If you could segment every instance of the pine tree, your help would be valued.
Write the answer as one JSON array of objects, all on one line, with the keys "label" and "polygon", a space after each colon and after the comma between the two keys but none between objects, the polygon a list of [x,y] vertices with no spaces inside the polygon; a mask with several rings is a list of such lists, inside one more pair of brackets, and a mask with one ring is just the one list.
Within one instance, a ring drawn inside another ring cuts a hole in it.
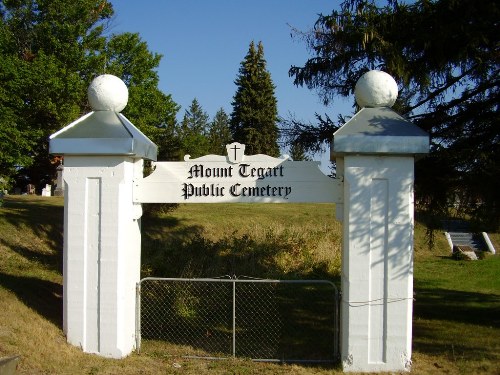
[{"label": "pine tree", "polygon": [[247,54],[241,64],[238,77],[235,82],[237,89],[232,101],[233,111],[231,115],[230,125],[234,141],[246,144],[246,154],[266,154],[277,157],[280,153],[277,141],[279,133],[277,125],[278,118],[277,113],[277,102],[274,92],[275,87],[267,70],[262,43],[260,41],[257,48],[252,40]]},{"label": "pine tree", "polygon": [[304,147],[299,143],[293,143],[290,147],[290,156],[293,161],[308,161],[311,159],[306,155]]},{"label": "pine tree", "polygon": [[[294,79],[295,84],[317,90],[324,102],[328,103],[338,96],[351,97],[356,82],[362,74],[371,69],[385,70],[398,81],[400,90],[398,99],[393,109],[431,134],[431,155],[416,163],[416,192],[420,206],[431,211],[435,215],[447,215],[451,202],[460,202],[459,210],[496,229],[500,224],[500,118],[498,110],[500,103],[500,67],[498,55],[498,21],[500,17],[498,2],[491,0],[421,0],[410,2],[387,0],[385,6],[381,6],[384,2],[369,0],[348,0],[343,2],[339,11],[334,11],[329,15],[320,15],[313,31],[301,35],[314,55],[302,66],[295,66],[288,72]],[[336,124],[320,123],[316,129],[291,123],[293,139],[302,140],[307,149],[315,151],[322,142],[330,142]]]},{"label": "pine tree", "polygon": [[232,137],[231,132],[229,126],[229,117],[226,113],[222,107],[216,114],[210,126],[209,136],[210,153],[218,155],[226,155],[226,150],[225,146],[232,142]]},{"label": "pine tree", "polygon": [[184,155],[188,154],[193,158],[199,157],[209,153],[208,129],[209,117],[207,113],[203,109],[195,97],[190,106],[186,111],[178,131],[181,145],[181,154]]}]

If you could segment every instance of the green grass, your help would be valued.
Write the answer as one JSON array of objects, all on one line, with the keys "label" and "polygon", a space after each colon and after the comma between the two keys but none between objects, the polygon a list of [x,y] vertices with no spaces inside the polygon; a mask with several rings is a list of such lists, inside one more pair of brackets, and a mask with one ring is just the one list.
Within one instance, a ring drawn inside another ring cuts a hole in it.
[{"label": "green grass", "polygon": [[415,291],[413,347],[416,352],[428,355],[439,353],[441,358],[435,362],[436,369],[454,370],[460,373],[498,373],[500,360],[500,257],[491,255],[480,261],[455,261],[448,255],[434,255],[417,261],[415,265]]},{"label": "green grass", "polygon": [[[20,196],[6,197],[0,211],[0,357],[21,354],[21,360],[18,373],[23,374],[254,374],[323,374],[340,373],[339,367],[286,365],[253,362],[243,359],[216,361],[190,360],[182,357],[180,347],[161,344],[144,354],[133,354],[122,360],[112,360],[84,353],[78,348],[67,344],[62,331],[62,199]],[[287,278],[325,278],[336,280],[339,274],[340,224],[333,219],[334,209],[332,205],[181,205],[177,210],[158,217],[143,218],[143,275],[158,274],[165,276],[216,276],[224,274]],[[431,252],[426,245],[424,225],[417,222],[415,236],[415,286],[413,356],[413,374],[498,374],[500,359],[500,255],[488,256],[484,261],[468,262],[451,260],[445,237],[437,234],[435,247]],[[499,233],[489,236],[500,251]],[[159,260],[167,260],[169,264],[160,267]]]},{"label": "green grass", "polygon": [[265,278],[321,278],[336,279],[340,273],[340,252],[341,226],[333,217],[334,206],[327,204],[254,205],[250,204],[199,205],[182,205],[174,212],[158,217],[147,217],[143,219],[143,276],[194,277],[213,277],[225,275],[233,275]]}]

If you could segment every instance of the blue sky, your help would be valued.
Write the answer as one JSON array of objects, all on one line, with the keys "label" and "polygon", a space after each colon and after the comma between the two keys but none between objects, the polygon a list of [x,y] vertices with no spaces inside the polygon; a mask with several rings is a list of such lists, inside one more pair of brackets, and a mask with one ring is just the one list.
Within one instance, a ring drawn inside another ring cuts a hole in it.
[{"label": "blue sky", "polygon": [[221,106],[229,115],[232,110],[231,102],[236,90],[235,81],[240,65],[246,54],[251,41],[262,41],[268,70],[276,87],[275,93],[278,103],[279,116],[287,117],[291,112],[299,120],[314,122],[314,112],[327,113],[334,119],[338,113],[348,114],[351,110],[350,102],[340,99],[328,108],[322,105],[316,93],[304,87],[296,87],[287,73],[291,65],[304,65],[310,55],[304,42],[291,36],[291,27],[306,31],[312,28],[320,13],[330,14],[332,9],[339,7],[339,1],[325,0],[211,0],[143,0],[139,1],[123,0],[111,0],[115,11],[115,16],[110,33],[138,32],[151,51],[164,55],[158,71],[161,91],[172,95],[173,100],[182,106],[178,118],[182,116],[195,97],[211,119]]},{"label": "blue sky", "polygon": [[[231,103],[236,87],[234,83],[241,63],[245,56],[251,41],[262,41],[268,70],[276,87],[279,114],[284,117],[290,112],[295,114],[298,119],[313,121],[315,112],[332,114],[335,109],[334,117],[338,112],[337,107],[325,108],[314,91],[294,86],[288,72],[291,65],[303,65],[310,55],[303,41],[291,38],[291,26],[301,30],[308,30],[314,25],[319,13],[329,14],[333,8],[338,8],[339,1],[315,0],[214,0],[210,1],[194,0],[143,0],[139,1],[121,0],[111,0],[116,13],[110,33],[137,32],[147,42],[149,50],[164,55],[158,71],[160,78],[160,90],[172,95],[173,99],[182,106],[181,117],[195,96],[211,118],[221,106],[228,114],[232,111]],[[342,108],[349,110],[349,104],[344,101]]]}]

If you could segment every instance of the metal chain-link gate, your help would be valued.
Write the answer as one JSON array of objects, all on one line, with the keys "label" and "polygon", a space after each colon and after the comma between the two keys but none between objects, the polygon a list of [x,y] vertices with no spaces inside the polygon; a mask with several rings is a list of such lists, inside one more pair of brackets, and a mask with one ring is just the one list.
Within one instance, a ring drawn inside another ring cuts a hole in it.
[{"label": "metal chain-link gate", "polygon": [[245,357],[265,361],[335,362],[339,355],[339,294],[335,284],[325,280],[271,280],[226,278],[204,279],[144,278],[137,285],[137,310],[136,334],[138,351],[165,353],[173,355],[209,358],[225,358],[231,356]]}]

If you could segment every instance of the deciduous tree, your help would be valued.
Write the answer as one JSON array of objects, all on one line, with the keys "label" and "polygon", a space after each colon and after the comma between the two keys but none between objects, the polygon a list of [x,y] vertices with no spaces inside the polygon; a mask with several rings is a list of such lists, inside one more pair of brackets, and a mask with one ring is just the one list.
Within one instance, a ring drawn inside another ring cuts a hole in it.
[{"label": "deciduous tree", "polygon": [[0,177],[11,177],[16,173],[21,173],[39,186],[53,179],[56,165],[48,154],[48,136],[90,110],[87,103],[86,90],[92,79],[99,74],[108,73],[117,75],[129,85],[130,97],[129,104],[124,113],[145,133],[162,148],[162,142],[166,140],[164,128],[172,127],[178,108],[169,95],[162,94],[158,87],[158,77],[156,72],[161,56],[149,52],[146,45],[137,34],[105,35],[113,14],[112,4],[105,0],[2,0],[0,4],[0,78],[2,82],[0,89]]},{"label": "deciduous tree", "polygon": [[122,79],[129,88],[129,101],[123,113],[126,117],[158,146],[158,160],[178,160],[180,146],[175,138],[173,130],[176,124],[176,115],[180,107],[173,101],[171,96],[164,93],[158,89],[159,77],[156,70],[160,63],[162,56],[150,51],[146,43],[135,33],[122,33],[124,34],[112,35],[109,39],[104,49],[105,65],[105,72],[116,75]]},{"label": "deciduous tree", "polygon": [[101,49],[106,41],[102,34],[113,12],[110,4],[104,1],[86,0],[75,2],[64,0],[21,0],[0,2],[0,53],[2,57],[0,65],[0,76],[2,80],[2,93],[0,97],[0,113],[4,114],[0,120],[0,133],[7,134],[1,140],[0,148],[7,151],[1,155],[2,174],[12,175],[13,170],[17,171],[23,168],[32,180],[37,183],[50,178],[53,169],[48,157],[48,136],[80,115],[85,94],[86,86],[90,79],[90,72],[94,71],[99,60],[97,51]]}]

